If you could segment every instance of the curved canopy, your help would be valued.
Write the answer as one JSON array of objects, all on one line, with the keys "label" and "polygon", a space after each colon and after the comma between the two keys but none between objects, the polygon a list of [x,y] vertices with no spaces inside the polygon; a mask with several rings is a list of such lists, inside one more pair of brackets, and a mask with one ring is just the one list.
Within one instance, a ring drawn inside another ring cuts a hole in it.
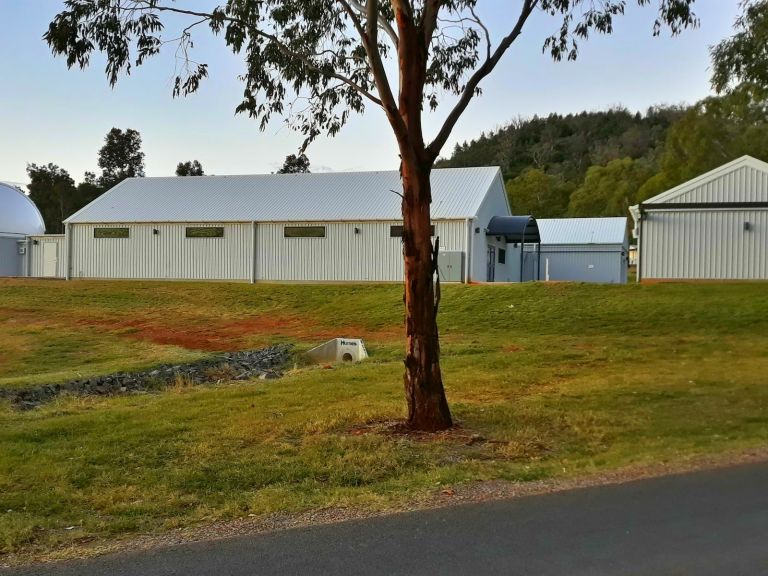
[{"label": "curved canopy", "polygon": [[526,216],[496,216],[491,219],[488,225],[487,232],[487,236],[504,236],[507,242],[520,243],[541,243],[538,225],[534,216],[524,215]]},{"label": "curved canopy", "polygon": [[33,202],[18,189],[0,182],[0,234],[25,235],[36,235],[43,234],[45,230],[43,219],[39,211]]}]

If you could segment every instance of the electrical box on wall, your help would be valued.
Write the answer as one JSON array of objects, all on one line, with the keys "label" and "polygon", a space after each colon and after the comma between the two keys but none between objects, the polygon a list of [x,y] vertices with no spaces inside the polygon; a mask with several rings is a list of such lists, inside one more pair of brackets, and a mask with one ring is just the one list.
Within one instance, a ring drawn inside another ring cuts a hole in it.
[{"label": "electrical box on wall", "polygon": [[440,251],[438,258],[438,267],[439,277],[441,282],[464,282],[464,260],[465,254],[461,251]]}]

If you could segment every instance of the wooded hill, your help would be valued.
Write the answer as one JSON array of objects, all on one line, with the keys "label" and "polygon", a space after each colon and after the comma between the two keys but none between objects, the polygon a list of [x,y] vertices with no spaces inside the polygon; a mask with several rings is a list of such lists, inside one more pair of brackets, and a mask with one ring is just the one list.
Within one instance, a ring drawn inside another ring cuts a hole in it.
[{"label": "wooded hill", "polygon": [[675,106],[654,106],[642,114],[618,108],[603,111],[519,119],[498,130],[456,146],[451,157],[437,162],[440,167],[486,166],[497,165],[502,168],[513,213],[547,217],[625,216],[629,206],[744,154],[768,160],[768,115],[765,101],[738,92],[724,97],[709,98],[689,107]]}]

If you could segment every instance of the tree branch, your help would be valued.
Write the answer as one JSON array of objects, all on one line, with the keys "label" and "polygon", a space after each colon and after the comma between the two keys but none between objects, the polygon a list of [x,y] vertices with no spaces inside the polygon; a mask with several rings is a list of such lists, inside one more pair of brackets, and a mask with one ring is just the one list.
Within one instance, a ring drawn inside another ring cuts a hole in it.
[{"label": "tree branch", "polygon": [[392,89],[382,61],[378,46],[378,0],[367,0],[366,9],[366,25],[364,29],[362,23],[350,4],[348,0],[338,0],[351,19],[363,43],[377,90],[381,98],[380,105],[384,110],[397,136],[405,132],[406,128],[400,117]]},{"label": "tree branch", "polygon": [[483,30],[486,42],[486,59],[490,59],[491,57],[492,44],[489,30],[485,24],[480,20],[475,11],[474,7],[470,6],[469,10],[473,17],[475,23]]},{"label": "tree branch", "polygon": [[[396,49],[399,44],[399,38],[389,22],[379,13],[377,20],[381,29],[385,31],[392,41]],[[365,6],[356,0],[347,0],[350,7],[353,8],[362,14],[366,14],[366,6]]]},{"label": "tree branch", "polygon": [[421,27],[422,27],[425,46],[429,47],[432,37],[437,26],[438,16],[441,5],[441,0],[426,0],[423,13]]},{"label": "tree branch", "polygon": [[[377,105],[382,106],[382,100],[349,78],[336,72],[319,67],[308,55],[297,52],[284,43],[275,35],[253,27],[247,23],[239,19],[228,16],[223,16],[224,20],[241,24],[243,26],[253,34],[266,39],[274,43],[284,54],[297,59],[310,68],[323,75],[343,82]],[[148,0],[137,0],[141,3],[147,4],[147,9],[201,17],[209,20],[213,18],[213,14],[184,9],[158,5],[149,5]]]},{"label": "tree branch", "polygon": [[534,9],[538,4],[540,0],[525,0],[517,21],[510,34],[504,37],[496,49],[473,74],[468,81],[457,103],[448,115],[443,125],[434,140],[428,145],[427,150],[433,160],[436,159],[451,133],[453,129],[474,95],[480,82],[489,74],[490,74],[506,51],[519,36],[524,25]]}]

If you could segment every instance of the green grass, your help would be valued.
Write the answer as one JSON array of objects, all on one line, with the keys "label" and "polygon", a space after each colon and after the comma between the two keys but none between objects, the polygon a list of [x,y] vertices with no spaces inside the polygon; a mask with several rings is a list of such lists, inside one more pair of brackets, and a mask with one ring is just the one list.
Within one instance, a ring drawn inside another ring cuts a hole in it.
[{"label": "green grass", "polygon": [[455,417],[465,432],[493,440],[470,445],[459,436],[423,441],[359,431],[368,423],[402,417],[401,287],[392,285],[357,286],[0,281],[0,387],[57,381],[75,375],[197,357],[218,349],[255,346],[277,340],[295,342],[301,350],[332,334],[364,337],[372,355],[370,362],[327,369],[304,367],[277,381],[172,389],[161,393],[103,399],[63,398],[38,410],[24,413],[0,406],[0,551],[34,554],[67,543],[165,530],[221,519],[334,506],[382,509],[427,496],[442,487],[489,479],[526,480],[574,476],[764,446],[768,440],[768,285],[755,283],[600,286],[570,284],[444,287],[441,318],[445,383]]}]

